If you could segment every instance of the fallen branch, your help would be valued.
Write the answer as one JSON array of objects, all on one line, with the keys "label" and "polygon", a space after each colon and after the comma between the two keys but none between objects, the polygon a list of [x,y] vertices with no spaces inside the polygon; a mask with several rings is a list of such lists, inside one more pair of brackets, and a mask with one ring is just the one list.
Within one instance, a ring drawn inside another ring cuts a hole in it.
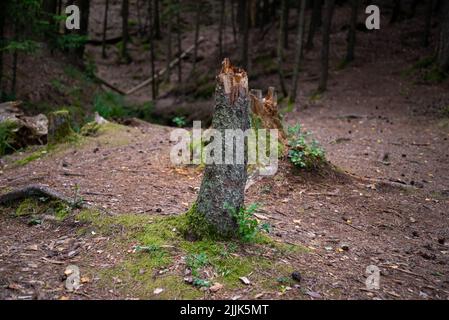
[{"label": "fallen branch", "polygon": [[45,186],[37,185],[30,185],[7,193],[0,196],[0,204],[3,205],[30,197],[47,197],[51,199],[59,200],[68,204],[71,206],[78,207],[87,208],[87,206],[79,203],[76,199],[72,199],[61,194]]},{"label": "fallen branch", "polygon": [[95,80],[96,80],[107,87],[118,93],[122,95],[126,95],[127,93],[124,91],[116,87],[105,80],[100,78],[99,77],[95,75]]},{"label": "fallen branch", "polygon": [[[195,48],[195,45],[192,45],[172,61],[169,65],[169,69],[171,69],[175,66],[188,54]],[[152,83],[153,79],[152,77],[151,77],[146,80],[133,88],[129,90],[124,94],[129,95]],[[155,75],[154,80],[156,80],[163,76],[167,70],[167,68],[164,68],[161,70]],[[201,36],[198,40],[198,45],[206,39],[202,37]]]}]

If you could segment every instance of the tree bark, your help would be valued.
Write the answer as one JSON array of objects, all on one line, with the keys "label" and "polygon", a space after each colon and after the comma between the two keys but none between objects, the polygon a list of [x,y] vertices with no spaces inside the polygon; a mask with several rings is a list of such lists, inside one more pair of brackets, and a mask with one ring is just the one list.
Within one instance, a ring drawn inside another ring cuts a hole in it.
[{"label": "tree bark", "polygon": [[122,20],[122,41],[121,54],[121,58],[125,63],[129,63],[131,59],[130,58],[127,48],[129,40],[128,24],[129,10],[129,0],[122,0],[122,6],[121,10]]},{"label": "tree bark", "polygon": [[107,32],[108,16],[109,4],[109,0],[106,0],[105,7],[103,23],[103,27],[102,44],[102,58],[105,59],[106,57],[106,36]]},{"label": "tree bark", "polygon": [[321,54],[321,74],[318,89],[321,92],[326,90],[327,88],[328,75],[329,61],[330,37],[331,27],[334,8],[335,4],[335,0],[325,0],[326,9],[325,10],[325,15],[323,23],[323,30]]},{"label": "tree bark", "polygon": [[286,9],[286,1],[288,0],[281,0],[281,11],[280,15],[279,34],[277,48],[278,73],[279,77],[281,90],[284,97],[286,97],[288,94],[285,83],[285,79],[283,69],[283,51],[284,27],[284,22],[285,16],[284,12]]},{"label": "tree bark", "polygon": [[440,6],[440,33],[439,48],[437,58],[439,67],[441,71],[445,72],[449,72],[449,1],[441,1]]},{"label": "tree bark", "polygon": [[306,0],[298,0],[298,25],[297,34],[296,49],[295,64],[293,78],[292,83],[291,92],[289,96],[292,103],[296,100],[299,72],[301,61],[303,42],[304,29],[305,15]]},{"label": "tree bark", "polygon": [[355,57],[354,50],[355,52],[356,34],[357,20],[359,0],[351,0],[351,16],[350,27],[348,33],[348,44],[346,57],[345,61],[349,63],[353,61]]},{"label": "tree bark", "polygon": [[[220,236],[227,237],[236,235],[238,228],[235,218],[232,214],[232,210],[240,210],[244,205],[244,191],[247,179],[247,156],[242,164],[207,164],[205,170],[195,208],[197,214],[204,218]],[[225,150],[225,129],[240,129],[244,131],[250,128],[248,83],[248,79],[245,71],[231,66],[229,60],[225,59],[223,63],[223,68],[217,79],[215,99],[215,110],[212,123],[212,128],[218,130],[221,134],[221,149],[223,157]]]},{"label": "tree bark", "polygon": [[317,28],[321,25],[322,5],[322,1],[320,0],[313,0],[313,4],[312,15],[310,22],[308,36],[306,47],[308,49],[310,49],[314,47],[314,36]]}]

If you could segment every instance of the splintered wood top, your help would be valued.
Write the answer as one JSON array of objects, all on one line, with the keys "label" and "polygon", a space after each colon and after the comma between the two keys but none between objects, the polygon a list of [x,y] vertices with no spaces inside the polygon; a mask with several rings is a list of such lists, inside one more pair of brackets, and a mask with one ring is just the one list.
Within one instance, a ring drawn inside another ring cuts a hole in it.
[{"label": "splintered wood top", "polygon": [[225,58],[222,63],[222,69],[218,77],[223,85],[225,93],[234,96],[243,89],[243,93],[246,94],[248,93],[248,80],[247,73],[243,69],[233,66],[228,58]]}]

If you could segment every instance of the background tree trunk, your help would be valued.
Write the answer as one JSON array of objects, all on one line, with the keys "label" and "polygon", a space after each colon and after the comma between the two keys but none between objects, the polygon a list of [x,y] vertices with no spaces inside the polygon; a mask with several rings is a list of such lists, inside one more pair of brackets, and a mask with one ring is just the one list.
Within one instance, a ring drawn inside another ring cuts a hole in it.
[{"label": "background tree trunk", "polygon": [[[88,35],[89,19],[90,5],[89,0],[79,0],[80,16],[81,14],[80,21],[80,27],[79,34],[86,37],[87,39]],[[76,50],[76,55],[79,61],[82,62],[84,57],[85,46],[83,45]]]},{"label": "background tree trunk", "polygon": [[401,0],[394,0],[394,5],[392,15],[390,19],[390,23],[394,23],[398,21],[399,20],[402,8],[402,5]]},{"label": "background tree trunk", "polygon": [[154,37],[155,39],[159,39],[163,38],[161,36],[160,19],[159,4],[159,0],[154,0],[154,16],[153,23],[154,23],[152,27],[154,28]]},{"label": "background tree trunk", "polygon": [[321,60],[321,74],[318,89],[319,92],[325,91],[327,88],[328,75],[329,61],[330,35],[332,20],[333,13],[335,4],[335,0],[325,0],[325,14],[323,24],[322,37]]},{"label": "background tree trunk", "polygon": [[154,43],[155,31],[153,27],[153,19],[152,0],[149,0],[148,6],[149,28],[149,36],[150,52],[151,74],[152,80],[151,84],[152,94],[152,99],[155,100],[157,99],[158,91],[157,83],[155,77],[155,64]]},{"label": "background tree trunk", "polygon": [[2,0],[0,3],[0,101],[2,101],[3,92],[2,88],[3,70],[3,50],[2,50],[5,44],[5,37],[4,30],[6,15],[6,3]]},{"label": "background tree trunk", "polygon": [[283,15],[282,19],[283,37],[282,42],[283,40],[283,46],[286,51],[289,47],[288,34],[289,36],[289,18],[290,6],[289,1],[285,1],[285,4],[282,10],[282,15]]},{"label": "background tree trunk", "polygon": [[434,1],[432,0],[428,0],[426,6],[425,29],[424,27],[424,29],[422,43],[423,47],[428,47],[430,42],[431,22],[432,21],[433,7]]},{"label": "background tree trunk", "polygon": [[301,58],[303,43],[304,26],[305,18],[305,14],[306,0],[298,0],[298,27],[297,34],[296,49],[295,64],[294,71],[290,96],[290,101],[293,102],[296,100],[299,72],[301,62]]},{"label": "background tree trunk", "polygon": [[105,59],[106,57],[106,37],[107,33],[108,17],[109,4],[109,0],[106,0],[105,7],[103,23],[103,27],[102,44],[102,58]]},{"label": "background tree trunk", "polygon": [[171,72],[170,61],[171,63],[172,57],[172,15],[173,9],[171,1],[170,0],[167,4],[169,8],[168,7],[167,20],[167,46],[166,67],[166,79],[164,79],[168,82],[170,82]]},{"label": "background tree trunk", "polygon": [[242,22],[243,26],[242,35],[242,43],[241,60],[242,66],[248,73],[249,65],[249,12],[249,2],[244,1],[242,16]]},{"label": "background tree trunk", "polygon": [[322,5],[322,1],[320,0],[313,0],[313,4],[312,15],[310,22],[308,36],[306,47],[308,49],[310,49],[314,47],[314,36],[317,29],[321,25]]},{"label": "background tree trunk", "polygon": [[195,24],[194,45],[193,60],[193,64],[191,73],[192,75],[194,74],[196,70],[196,66],[198,55],[198,43],[200,27],[201,17],[202,5],[202,1],[198,1],[197,4],[196,13]]},{"label": "background tree trunk", "polygon": [[[181,30],[182,26],[181,25],[181,17],[180,19],[181,5],[180,0],[177,0],[176,22],[177,26],[177,49],[179,57],[182,53],[182,47]],[[182,59],[180,59],[178,65],[178,83],[182,83]]]},{"label": "background tree trunk", "polygon": [[[244,191],[247,179],[247,157],[245,156],[244,164],[207,164],[205,170],[196,205],[196,209],[197,213],[204,217],[209,224],[222,236],[226,237],[235,235],[237,230],[237,225],[230,208],[239,211],[244,205]],[[215,111],[213,116],[212,127],[217,130],[222,134],[222,154],[224,157],[225,143],[225,129],[240,129],[244,131],[250,128],[248,82],[246,72],[231,66],[228,59],[225,59],[221,73],[218,77],[215,98]]]},{"label": "background tree trunk", "polygon": [[449,72],[449,1],[441,1],[440,6],[440,33],[439,48],[437,58],[440,69],[444,72]]},{"label": "background tree trunk", "polygon": [[130,58],[127,48],[128,43],[129,39],[128,25],[129,7],[129,0],[122,0],[122,7],[121,11],[122,17],[122,42],[121,53],[121,57],[125,63],[129,63],[131,59]]},{"label": "background tree trunk", "polygon": [[283,21],[285,17],[284,10],[286,10],[286,1],[288,0],[281,0],[280,25],[279,23],[279,34],[277,48],[278,73],[279,77],[281,90],[284,97],[286,97],[288,94],[285,83],[285,79],[283,71],[283,43],[284,35],[283,35],[285,28],[284,30],[283,24],[284,26],[284,21]]},{"label": "background tree trunk", "polygon": [[219,14],[220,18],[219,25],[219,34],[218,38],[219,46],[219,61],[222,61],[223,57],[224,59],[223,52],[223,36],[224,32],[225,12],[225,0],[220,0],[220,9]]},{"label": "background tree trunk", "polygon": [[345,62],[350,62],[354,60],[355,57],[354,50],[355,52],[356,34],[357,20],[358,12],[359,0],[351,0],[351,16],[350,27],[348,33],[348,44],[346,57]]}]

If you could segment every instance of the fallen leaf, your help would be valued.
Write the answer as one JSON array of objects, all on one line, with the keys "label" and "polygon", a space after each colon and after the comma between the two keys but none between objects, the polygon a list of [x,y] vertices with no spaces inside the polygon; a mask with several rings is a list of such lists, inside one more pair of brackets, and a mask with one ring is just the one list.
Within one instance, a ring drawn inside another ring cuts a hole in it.
[{"label": "fallen leaf", "polygon": [[81,277],[80,281],[82,282],[80,283],[86,283],[90,282],[90,278],[86,276],[82,277]]}]

